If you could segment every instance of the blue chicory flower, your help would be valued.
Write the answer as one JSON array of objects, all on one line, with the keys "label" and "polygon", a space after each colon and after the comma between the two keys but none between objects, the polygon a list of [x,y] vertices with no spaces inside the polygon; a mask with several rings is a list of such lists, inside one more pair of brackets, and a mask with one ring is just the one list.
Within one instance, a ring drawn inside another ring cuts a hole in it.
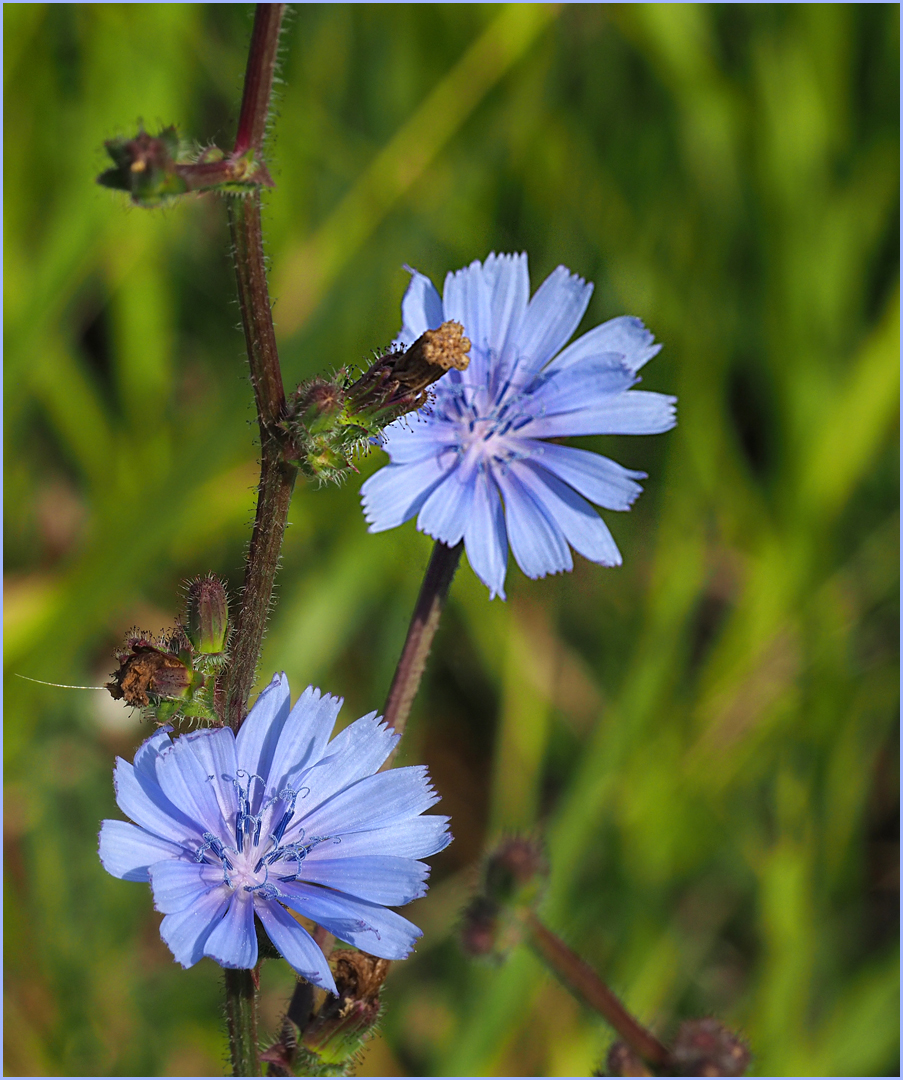
[{"label": "blue chicory flower", "polygon": [[178,962],[188,968],[207,955],[226,968],[253,968],[258,958],[255,915],[286,961],[306,979],[335,994],[336,987],[324,954],[286,907],[317,922],[345,942],[385,959],[406,957],[422,931],[385,905],[399,906],[425,894],[429,867],[418,859],[441,851],[450,841],[447,817],[420,815],[438,801],[424,767],[404,767],[376,773],[399,738],[373,712],[357,720],[329,741],[342,701],[309,687],[291,709],[288,681],[282,673],[260,695],[236,736],[229,727],[200,730],[171,739],[168,728],[160,729],[137,750],[134,765],[118,758],[114,775],[117,805],[134,823],[106,819],[101,826],[99,852],[104,869],[119,879],[150,882],[156,908],[164,914],[160,932]]},{"label": "blue chicory flower", "polygon": [[398,341],[409,347],[420,335],[450,319],[461,323],[472,345],[468,370],[448,372],[434,387],[435,400],[412,420],[403,417],[384,430],[384,445],[392,463],[369,478],[361,490],[370,532],[393,528],[418,514],[417,528],[450,546],[463,539],[469,563],[493,595],[503,596],[509,543],[519,566],[532,579],[573,568],[569,545],[592,561],[613,567],[622,559],[609,530],[590,503],[612,510],[627,510],[639,494],[645,473],[629,470],[600,455],[546,440],[569,436],[659,433],[675,426],[675,397],[633,390],[639,369],[661,349],[639,319],[623,316],[595,327],[564,349],[586,310],[593,286],[559,265],[530,299],[527,255],[492,255],[446,277],[442,299],[428,278],[415,270],[402,303],[403,326]]}]

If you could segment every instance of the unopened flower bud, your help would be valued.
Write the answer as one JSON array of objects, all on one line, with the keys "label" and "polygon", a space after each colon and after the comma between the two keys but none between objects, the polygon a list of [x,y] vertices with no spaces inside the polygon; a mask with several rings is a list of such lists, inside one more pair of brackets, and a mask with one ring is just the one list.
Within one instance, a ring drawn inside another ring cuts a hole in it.
[{"label": "unopened flower bud", "polygon": [[209,147],[197,154],[179,139],[175,127],[169,126],[153,137],[142,130],[133,139],[118,138],[107,141],[105,147],[116,166],[97,177],[98,183],[111,188],[128,192],[136,205],[154,207],[189,191],[216,190],[233,193],[243,193],[261,186],[274,186],[264,163],[258,159],[253,149],[227,156],[217,147]]},{"label": "unopened flower bud", "polygon": [[504,905],[534,904],[548,877],[548,863],[538,843],[525,837],[513,837],[502,842],[488,859],[485,872],[485,889],[487,896]]},{"label": "unopened flower bud", "polygon": [[295,1065],[298,1054],[297,1038],[294,1026],[286,1016],[281,1026],[279,1038],[266,1049],[259,1054],[259,1061],[267,1063],[267,1076],[296,1076]]},{"label": "unopened flower bud", "polygon": [[347,1061],[352,1055],[358,1052],[369,1037],[380,1015],[381,1007],[379,996],[390,962],[363,952],[342,949],[334,951],[329,959],[339,996],[327,996],[319,1010],[301,1034],[301,1043],[309,1050],[314,1051],[324,1064],[336,1064]]},{"label": "unopened flower bud", "polygon": [[470,902],[463,915],[460,933],[461,946],[466,954],[472,957],[487,957],[497,951],[497,941],[499,933],[499,910],[496,904],[483,896],[477,896]]},{"label": "unopened flower bud", "polygon": [[680,1027],[673,1046],[672,1057],[678,1069],[678,1075],[709,1077],[743,1077],[750,1060],[750,1052],[745,1043],[718,1020],[710,1017],[701,1019],[685,1021]]},{"label": "unopened flower bud", "polygon": [[299,386],[289,401],[284,429],[291,435],[295,449],[291,459],[303,473],[319,480],[342,480],[353,468],[352,459],[396,419],[421,407],[428,400],[428,387],[451,369],[465,370],[469,362],[468,351],[471,345],[459,323],[447,322],[436,329],[427,331],[408,349],[393,349],[378,357],[363,375],[353,383],[342,371],[332,380],[317,378]]},{"label": "unopened flower bud", "polygon": [[204,660],[201,665],[217,672],[224,667],[227,660],[227,647],[229,636],[228,600],[225,588],[221,581],[211,574],[192,580],[188,586],[185,631],[196,655],[196,661]]},{"label": "unopened flower bud", "polygon": [[339,380],[328,380],[321,377],[317,377],[299,386],[292,403],[292,413],[297,423],[303,426],[306,431],[313,435],[333,428],[345,405],[345,391]]},{"label": "unopened flower bud", "polygon": [[116,166],[97,177],[97,182],[105,186],[128,192],[137,205],[153,206],[188,190],[188,185],[176,172],[176,162],[180,149],[180,141],[175,128],[170,126],[154,137],[142,130],[132,139],[118,138],[107,141],[105,147]]},{"label": "unopened flower bud", "polygon": [[618,1041],[611,1045],[606,1060],[606,1070],[603,1075],[614,1077],[648,1077],[655,1075],[638,1054],[626,1043]]}]

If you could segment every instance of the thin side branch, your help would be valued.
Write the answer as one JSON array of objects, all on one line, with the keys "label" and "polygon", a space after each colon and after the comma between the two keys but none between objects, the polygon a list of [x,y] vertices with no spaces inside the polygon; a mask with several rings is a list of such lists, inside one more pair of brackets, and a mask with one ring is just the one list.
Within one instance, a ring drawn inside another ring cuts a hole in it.
[{"label": "thin side branch", "polygon": [[[451,583],[458,565],[463,548],[463,541],[451,548],[438,540],[434,547],[384,708],[384,718],[389,726],[399,733],[403,733],[413,702],[418,690]],[[390,767],[395,753],[383,764],[383,769]]]},{"label": "thin side branch", "polygon": [[589,965],[541,922],[534,914],[527,917],[531,945],[567,987],[607,1021],[630,1047],[651,1065],[665,1067],[671,1064],[671,1056],[666,1047],[635,1019]]}]

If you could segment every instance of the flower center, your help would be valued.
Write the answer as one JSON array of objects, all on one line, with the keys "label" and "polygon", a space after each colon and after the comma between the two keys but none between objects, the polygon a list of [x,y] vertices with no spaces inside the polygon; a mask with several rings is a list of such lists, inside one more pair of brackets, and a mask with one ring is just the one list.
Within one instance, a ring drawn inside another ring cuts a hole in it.
[{"label": "flower center", "polygon": [[292,840],[286,841],[285,836],[295,815],[297,801],[307,789],[286,788],[264,801],[256,814],[252,813],[252,786],[258,782],[263,785],[262,777],[240,771],[237,777],[231,778],[239,798],[233,831],[224,838],[210,831],[203,834],[203,843],[195,852],[195,861],[222,867],[223,883],[233,890],[240,890],[269,899],[281,895],[279,883],[299,880],[303,862],[310,851],[330,837],[306,837],[303,829],[294,829]]},{"label": "flower center", "polygon": [[453,427],[455,447],[463,463],[477,466],[481,464],[505,467],[510,461],[525,455],[518,438],[519,431],[537,415],[537,407],[530,392],[509,393],[507,384],[498,388],[496,394],[490,394],[486,388],[452,384],[442,387],[433,410],[435,418]]}]

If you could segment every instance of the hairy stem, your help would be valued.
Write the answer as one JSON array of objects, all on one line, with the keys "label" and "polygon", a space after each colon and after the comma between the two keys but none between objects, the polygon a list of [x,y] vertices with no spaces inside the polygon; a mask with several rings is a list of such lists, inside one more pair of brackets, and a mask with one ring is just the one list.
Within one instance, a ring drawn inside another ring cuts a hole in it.
[{"label": "hairy stem", "polygon": [[530,914],[527,918],[531,946],[547,964],[564,985],[607,1021],[633,1050],[650,1064],[657,1066],[667,1066],[671,1060],[671,1055],[665,1046],[661,1043],[628,1012],[617,997],[602,981],[594,970],[541,922],[535,915]]},{"label": "hairy stem", "polygon": [[261,1075],[258,1057],[257,1020],[257,989],[255,981],[255,974],[252,970],[238,969],[225,969],[226,999],[226,1014],[233,1076],[252,1077]]},{"label": "hairy stem", "polygon": [[[384,717],[389,727],[401,734],[404,730],[414,699],[417,693],[451,583],[458,565],[463,547],[463,541],[451,548],[438,540],[434,547],[384,708]],[[390,767],[395,753],[383,764],[383,769]]]},{"label": "hairy stem", "polygon": [[[244,196],[229,201],[229,215],[240,308],[257,410],[261,444],[261,474],[253,534],[249,548],[240,606],[236,620],[232,656],[225,678],[225,720],[237,732],[244,718],[255,677],[297,470],[284,459],[287,437],[279,425],[286,405],[267,285],[262,232],[260,191]],[[279,29],[285,5],[258,3],[249,56],[236,149],[250,147],[258,150],[263,138],[275,63]]]},{"label": "hairy stem", "polygon": [[282,20],[287,4],[257,3],[245,79],[239,123],[233,152],[237,155],[251,148],[259,152],[264,138],[276,64],[278,41]]},{"label": "hairy stem", "polygon": [[280,435],[276,426],[283,417],[285,397],[277,349],[266,275],[261,216],[260,192],[229,199],[229,219],[237,281],[239,302],[258,415],[263,449]]},{"label": "hairy stem", "polygon": [[278,568],[296,470],[283,461],[277,447],[275,452],[262,449],[261,475],[253,534],[249,548],[241,604],[236,620],[234,640],[226,682],[224,720],[237,732],[247,712],[247,702],[256,677],[262,642],[272,598],[275,575]]}]

